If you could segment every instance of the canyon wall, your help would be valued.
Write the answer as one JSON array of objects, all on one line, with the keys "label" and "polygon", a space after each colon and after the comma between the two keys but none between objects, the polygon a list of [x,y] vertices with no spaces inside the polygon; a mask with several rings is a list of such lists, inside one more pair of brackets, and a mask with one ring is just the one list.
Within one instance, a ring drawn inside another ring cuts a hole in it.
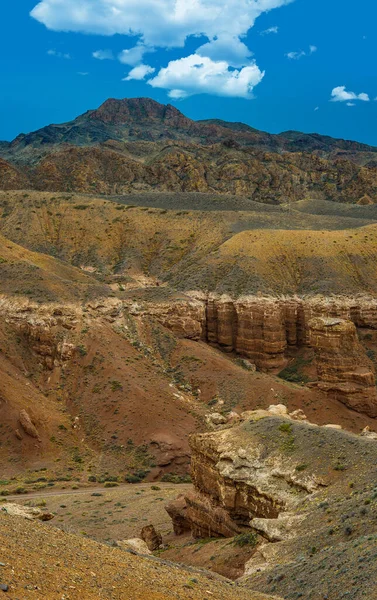
[{"label": "canyon wall", "polygon": [[[234,352],[246,357],[262,371],[276,371],[284,368],[288,361],[287,352],[289,348],[313,347],[316,355],[318,381],[315,385],[329,395],[353,409],[377,417],[377,394],[375,384],[375,370],[364,349],[358,341],[356,328],[377,329],[377,302],[374,298],[318,297],[305,298],[293,297],[278,298],[258,296],[244,297],[234,301],[228,296],[193,294],[190,298],[158,304],[133,305],[130,310],[135,315],[147,314],[154,317],[176,334],[186,338],[201,340],[218,347],[228,353]],[[343,325],[337,328],[328,328],[324,320],[338,319]]]},{"label": "canyon wall", "polygon": [[372,417],[377,417],[377,393],[375,381],[376,374],[373,363],[366,354],[358,339],[355,325],[350,321],[332,318],[314,318],[309,323],[311,344],[315,352],[318,378],[318,387],[341,401],[349,407],[359,412],[363,412]]},{"label": "canyon wall", "polygon": [[129,303],[128,310],[134,315],[148,315],[153,317],[176,334],[186,338],[201,340],[220,347],[224,352],[235,352],[248,358],[261,370],[267,371],[282,368],[287,364],[286,353],[288,346],[295,347],[311,346],[309,321],[315,317],[336,318],[352,321],[357,328],[377,329],[377,300],[373,298],[320,297],[281,297],[249,296],[234,300],[227,296],[206,295],[201,293],[192,293],[188,298],[159,303]]},{"label": "canyon wall", "polygon": [[254,527],[253,519],[258,528],[267,520],[274,524],[285,515],[294,513],[299,505],[315,492],[329,484],[326,468],[321,460],[312,461],[302,470],[300,464],[310,451],[307,440],[314,433],[317,437],[325,439],[334,435],[321,428],[297,421],[287,415],[283,419],[269,411],[267,411],[261,410],[243,413],[242,423],[213,432],[193,435],[190,440],[191,452],[191,473],[195,491],[182,495],[165,508],[171,517],[175,532],[179,534],[190,529],[195,537],[207,537],[216,536],[231,537]]}]

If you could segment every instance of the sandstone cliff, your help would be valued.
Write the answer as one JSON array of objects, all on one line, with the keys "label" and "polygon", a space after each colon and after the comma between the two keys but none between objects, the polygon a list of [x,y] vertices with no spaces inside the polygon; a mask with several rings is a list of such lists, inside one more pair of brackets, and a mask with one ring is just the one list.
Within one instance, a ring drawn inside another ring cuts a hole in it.
[{"label": "sandstone cliff", "polygon": [[352,581],[357,581],[357,593],[351,597],[358,598],[364,596],[375,599],[376,593],[370,580],[371,572],[369,565],[367,572],[359,571],[361,554],[370,564],[376,535],[375,508],[368,509],[374,485],[371,481],[371,470],[375,472],[374,462],[377,457],[377,445],[374,439],[357,436],[329,427],[320,427],[284,416],[273,416],[268,410],[245,413],[241,424],[212,433],[195,435],[191,438],[192,458],[192,473],[195,491],[167,508],[179,530],[189,526],[194,535],[231,537],[240,532],[257,534],[258,546],[247,564],[243,584],[247,588],[252,586],[290,598],[301,597],[303,588],[308,598],[319,599],[327,595],[335,600],[342,599],[344,590],[354,590]]},{"label": "sandstone cliff", "polygon": [[144,315],[149,314],[180,336],[203,340],[217,345],[226,352],[236,352],[247,357],[261,369],[272,370],[286,365],[285,353],[288,347],[310,346],[310,320],[315,317],[338,318],[351,320],[358,328],[377,329],[377,301],[373,298],[321,297],[269,297],[260,295],[243,297],[237,300],[227,296],[207,295],[193,291],[188,297],[168,302],[137,302],[127,304],[132,313]]},{"label": "sandstone cliff", "polygon": [[377,417],[377,393],[375,380],[376,376],[374,367],[372,362],[367,356],[357,337],[357,332],[354,323],[342,319],[316,318],[309,321],[310,337],[310,342],[315,352],[318,377],[319,381],[318,387],[355,410],[366,413],[373,417]]},{"label": "sandstone cliff", "polygon": [[259,370],[270,371],[280,370],[287,364],[289,350],[310,347],[314,349],[316,356],[318,388],[353,409],[373,417],[377,417],[377,396],[374,367],[365,350],[358,341],[356,327],[374,331],[377,326],[377,301],[372,298],[355,299],[338,297],[328,298],[315,297],[299,298],[246,297],[236,300],[226,297],[207,296],[193,293],[193,297],[167,303],[135,303],[130,306],[131,314],[149,315],[181,337],[205,341],[220,348],[227,353],[234,352],[248,358]]}]

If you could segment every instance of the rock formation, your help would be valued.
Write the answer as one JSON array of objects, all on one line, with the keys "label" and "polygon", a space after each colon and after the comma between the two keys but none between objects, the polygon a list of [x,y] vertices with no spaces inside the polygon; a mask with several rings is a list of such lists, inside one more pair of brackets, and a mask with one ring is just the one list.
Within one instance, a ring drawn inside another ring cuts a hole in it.
[{"label": "rock formation", "polygon": [[283,367],[287,362],[285,353],[288,347],[297,347],[310,346],[310,334],[309,321],[315,317],[329,317],[347,319],[353,322],[356,327],[377,329],[377,301],[371,298],[359,299],[340,297],[326,298],[321,296],[304,298],[294,297],[282,298],[251,296],[234,300],[227,296],[221,296],[193,293],[191,299],[154,304],[146,303],[129,305],[129,309],[132,314],[142,316],[152,316],[179,336],[204,340],[219,347],[226,352],[235,352],[250,359],[261,370],[272,370]]},{"label": "rock formation", "polygon": [[[295,509],[302,499],[319,489],[324,483],[322,478],[313,473],[301,473],[291,455],[294,445],[292,429],[295,418],[282,411],[283,406],[270,406],[269,411],[251,411],[243,414],[244,424],[225,429],[212,433],[192,435],[190,442],[192,453],[191,471],[195,492],[189,493],[165,507],[173,521],[175,533],[190,529],[195,537],[205,537],[218,536],[231,537],[245,530],[253,518],[273,520],[278,518],[281,513]],[[259,439],[257,433],[260,421],[270,430],[277,429],[277,444],[273,444],[270,448]],[[277,421],[283,413],[286,421]]]},{"label": "rock formation", "polygon": [[[371,478],[377,456],[377,445],[374,437],[358,436],[330,427],[321,427],[285,416],[277,416],[285,411],[278,405],[276,412],[260,410],[243,414],[243,422],[233,427],[225,426],[222,430],[191,436],[192,476],[195,490],[167,506],[177,535],[189,528],[196,537],[230,537],[257,534],[258,544],[246,567],[243,585],[289,597],[301,597],[301,590],[313,591],[312,598],[328,597],[340,599],[344,589],[352,589],[352,580],[357,581],[358,589],[368,590],[370,585],[369,576],[359,578],[360,554],[368,556],[375,552],[375,511],[368,508],[375,493],[375,485]],[[338,565],[342,555],[342,569],[334,570],[334,564]],[[321,575],[325,567],[327,576]],[[357,493],[350,491],[355,486]],[[340,586],[339,578],[345,582]]]},{"label": "rock formation", "polygon": [[146,544],[148,548],[151,552],[158,550],[162,543],[162,538],[161,534],[157,532],[152,524],[144,527],[141,531],[140,537]]},{"label": "rock formation", "polygon": [[144,540],[140,538],[130,538],[132,539],[122,540],[117,542],[117,546],[125,550],[130,551],[135,554],[146,555],[150,555],[153,553],[149,550],[148,546]]},{"label": "rock formation", "polygon": [[377,393],[375,381],[375,370],[372,362],[367,356],[358,339],[355,325],[350,321],[331,318],[314,318],[309,323],[311,344],[315,351],[317,370],[319,380],[318,387],[326,392],[329,396],[334,397],[353,409],[367,414],[373,417],[377,417]]},{"label": "rock formation", "polygon": [[21,410],[19,416],[19,422],[22,428],[25,432],[27,435],[40,441],[39,433],[30,416],[27,412],[26,410]]},{"label": "rock formation", "polygon": [[21,517],[28,520],[35,520],[48,521],[53,519],[54,515],[48,511],[42,510],[36,507],[30,507],[8,502],[2,506],[1,510],[7,514],[12,516]]}]

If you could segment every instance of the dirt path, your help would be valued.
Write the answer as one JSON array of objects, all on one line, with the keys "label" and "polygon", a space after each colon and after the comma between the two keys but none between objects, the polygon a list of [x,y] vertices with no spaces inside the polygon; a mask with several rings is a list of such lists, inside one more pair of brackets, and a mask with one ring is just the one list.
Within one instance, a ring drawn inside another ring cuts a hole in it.
[{"label": "dirt path", "polygon": [[[10,495],[5,497],[5,501],[18,501],[28,499],[43,497],[43,498],[55,496],[68,496],[86,494],[110,492],[115,490],[119,492],[123,490],[129,491],[132,489],[136,490],[142,488],[150,488],[151,484],[145,483],[147,484],[125,484],[110,488],[104,487],[95,487],[81,488],[74,490],[64,490],[62,489],[49,492],[44,491],[22,494]],[[164,484],[159,483],[159,487],[163,488]]]}]

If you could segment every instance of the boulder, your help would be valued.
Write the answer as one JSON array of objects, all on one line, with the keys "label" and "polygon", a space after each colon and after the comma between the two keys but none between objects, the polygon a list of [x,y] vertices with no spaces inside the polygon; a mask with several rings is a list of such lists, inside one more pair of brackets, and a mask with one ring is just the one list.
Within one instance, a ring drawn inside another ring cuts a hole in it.
[{"label": "boulder", "polygon": [[158,550],[162,544],[162,538],[161,534],[157,532],[152,524],[144,527],[143,528],[140,535],[141,539],[147,544],[148,548],[151,552]]},{"label": "boulder", "polygon": [[117,546],[125,550],[129,550],[138,554],[145,555],[150,555],[153,553],[149,549],[145,541],[139,538],[133,538],[125,540],[117,541]]},{"label": "boulder", "polygon": [[285,540],[295,536],[295,530],[300,522],[304,519],[303,515],[299,516],[294,514],[284,513],[286,514],[281,514],[275,519],[271,519],[255,518],[250,521],[250,526],[254,529],[261,535],[271,542],[277,542]]},{"label": "boulder", "polygon": [[10,515],[19,517],[24,518],[28,520],[35,520],[48,521],[54,518],[54,515],[51,513],[43,511],[36,507],[29,507],[12,503],[7,503],[2,506],[1,510]]},{"label": "boulder", "polygon": [[30,416],[27,412],[26,410],[21,410],[19,416],[19,421],[22,428],[25,432],[29,436],[41,441],[39,435],[39,434]]}]

